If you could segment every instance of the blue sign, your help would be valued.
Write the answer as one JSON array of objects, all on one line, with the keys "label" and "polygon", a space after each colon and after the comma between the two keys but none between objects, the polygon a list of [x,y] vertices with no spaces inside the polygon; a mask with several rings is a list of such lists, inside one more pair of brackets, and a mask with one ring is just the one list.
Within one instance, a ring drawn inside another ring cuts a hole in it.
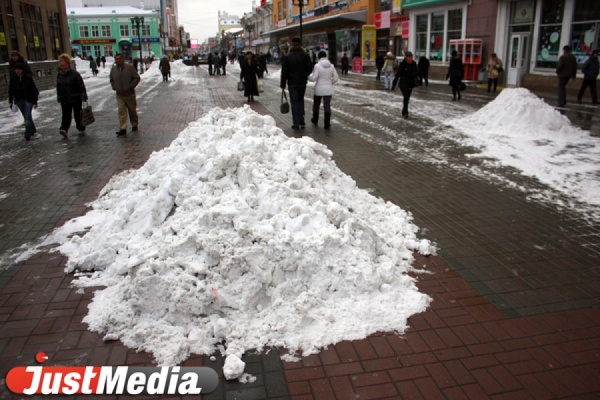
[{"label": "blue sign", "polygon": [[[142,38],[141,40],[143,43],[154,42],[160,42],[160,38]],[[134,43],[138,43],[139,41],[139,39],[137,38],[133,38],[132,41]]]}]

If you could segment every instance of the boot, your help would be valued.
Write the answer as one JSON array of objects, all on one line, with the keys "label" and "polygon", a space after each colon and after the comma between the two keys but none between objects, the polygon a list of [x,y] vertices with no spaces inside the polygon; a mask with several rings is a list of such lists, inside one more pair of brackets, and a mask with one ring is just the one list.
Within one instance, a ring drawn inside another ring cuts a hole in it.
[{"label": "boot", "polygon": [[330,128],[331,112],[325,112],[324,115],[324,128],[325,130],[329,130]]},{"label": "boot", "polygon": [[319,114],[319,108],[317,108],[313,106],[313,116],[311,119],[311,123],[316,126],[318,124]]}]

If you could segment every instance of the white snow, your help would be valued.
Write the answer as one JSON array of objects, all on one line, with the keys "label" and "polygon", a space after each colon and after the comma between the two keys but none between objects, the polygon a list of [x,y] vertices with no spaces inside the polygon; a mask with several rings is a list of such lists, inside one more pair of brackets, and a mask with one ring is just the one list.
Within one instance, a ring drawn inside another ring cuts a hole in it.
[{"label": "white snow", "polygon": [[[93,331],[103,332],[106,340],[121,339],[127,346],[151,352],[160,365],[176,365],[192,353],[209,354],[219,350],[226,358],[224,374],[230,379],[251,380],[240,363],[244,352],[272,347],[287,348],[294,354],[308,355],[339,341],[359,339],[378,331],[404,332],[408,316],[425,310],[431,299],[418,291],[409,275],[414,250],[426,255],[436,251],[432,243],[418,236],[410,214],[357,188],[355,182],[336,167],[327,148],[309,138],[288,139],[269,116],[261,116],[247,107],[232,109],[214,109],[183,131],[170,147],[155,153],[142,168],[116,175],[92,204],[93,210],[55,230],[43,244],[59,243],[58,250],[68,256],[67,271],[79,271],[76,284],[81,287],[106,287],[96,292],[85,320]],[[431,124],[461,134],[459,140],[482,151],[471,157],[488,157],[500,164],[511,166],[580,202],[597,206],[599,201],[599,139],[571,125],[567,119],[525,89],[504,89],[496,99],[475,113],[461,108],[462,118],[444,102],[413,100],[415,113],[435,116]],[[112,91],[106,90],[112,58],[98,76],[93,78],[87,61],[77,59],[77,66],[86,81],[91,102],[97,111],[115,107]],[[43,92],[33,120],[44,121],[57,111],[54,91]],[[6,108],[0,111],[0,135],[13,135],[22,124],[22,117]],[[173,62],[170,82],[182,81],[193,85],[199,80],[197,69]],[[142,76],[139,93],[151,93],[161,80],[156,61]],[[372,96],[373,103],[379,101],[382,93],[359,91],[357,96]],[[227,65],[228,74],[240,74],[238,65]],[[280,79],[276,71],[264,79]],[[344,87],[344,95],[352,95],[353,89]],[[24,250],[21,260],[35,250]]]}]

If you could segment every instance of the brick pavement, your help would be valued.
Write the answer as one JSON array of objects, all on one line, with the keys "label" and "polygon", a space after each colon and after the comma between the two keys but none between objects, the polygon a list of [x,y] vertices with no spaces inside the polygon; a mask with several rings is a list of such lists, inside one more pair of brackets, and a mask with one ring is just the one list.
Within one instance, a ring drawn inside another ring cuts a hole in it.
[{"label": "brick pavement", "polygon": [[[258,378],[252,385],[225,381],[205,399],[365,399],[512,398],[516,399],[599,398],[600,392],[600,315],[598,308],[598,226],[589,226],[572,214],[528,201],[522,193],[450,171],[444,173],[419,161],[418,154],[399,154],[359,135],[349,135],[338,127],[357,125],[343,113],[373,115],[373,109],[335,102],[340,112],[334,115],[334,127],[330,133],[308,127],[305,133],[329,146],[338,165],[362,187],[413,212],[416,224],[443,247],[440,256],[418,257],[414,263],[434,273],[418,275],[418,287],[435,299],[427,311],[409,318],[410,329],[403,335],[378,333],[362,340],[343,342],[298,362],[281,362],[275,349],[267,353],[246,355],[247,370]],[[113,137],[112,128],[96,124],[87,139],[71,142],[64,156],[43,161],[61,167],[48,170],[38,184],[19,188],[31,195],[31,203],[49,201],[53,217],[40,223],[35,216],[25,215],[15,220],[2,221],[2,236],[26,223],[33,226],[31,235],[10,239],[19,244],[45,233],[48,229],[84,212],[87,204],[115,173],[142,165],[151,152],[167,146],[180,130],[214,105],[237,106],[244,104],[244,97],[234,91],[235,77],[207,78],[199,68],[201,91],[173,87],[162,92],[159,99],[144,103],[140,133],[120,142]],[[105,342],[81,322],[92,293],[81,294],[69,287],[72,277],[63,273],[65,258],[55,253],[41,253],[19,265],[14,265],[2,274],[3,286],[0,295],[0,380],[12,366],[33,364],[34,354],[43,349],[55,365],[152,365],[151,357],[115,342]],[[278,114],[279,92],[270,86],[251,108],[262,113],[271,113],[285,132],[291,135],[291,116]],[[219,372],[223,359],[193,356],[184,365],[209,365]],[[1,201],[2,218],[17,208],[17,203]],[[55,195],[39,184],[52,181],[63,182]],[[357,87],[374,86],[368,77],[350,77]],[[66,144],[54,140],[43,143],[59,153]],[[395,118],[374,121],[398,127]],[[431,98],[442,95],[445,88],[432,89]],[[19,184],[16,178],[3,181],[8,187]],[[2,389],[0,398],[14,398]],[[410,127],[425,122],[417,118]],[[535,250],[534,244],[549,251]]]}]

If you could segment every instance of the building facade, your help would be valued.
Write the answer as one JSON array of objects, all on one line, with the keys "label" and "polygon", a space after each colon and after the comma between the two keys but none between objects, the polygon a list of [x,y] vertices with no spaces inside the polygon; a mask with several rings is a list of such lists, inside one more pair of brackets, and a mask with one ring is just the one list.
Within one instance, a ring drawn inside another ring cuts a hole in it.
[{"label": "building facade", "polygon": [[[117,53],[122,53],[126,60],[131,60],[135,57],[140,58],[146,58],[150,56],[159,57],[163,56],[163,44],[159,33],[160,15],[156,10],[144,10],[126,6],[117,6],[113,7],[95,7],[67,8],[68,27],[70,32],[72,53],[83,58],[102,56],[112,57]],[[136,23],[132,19],[144,17],[138,31]]]}]

